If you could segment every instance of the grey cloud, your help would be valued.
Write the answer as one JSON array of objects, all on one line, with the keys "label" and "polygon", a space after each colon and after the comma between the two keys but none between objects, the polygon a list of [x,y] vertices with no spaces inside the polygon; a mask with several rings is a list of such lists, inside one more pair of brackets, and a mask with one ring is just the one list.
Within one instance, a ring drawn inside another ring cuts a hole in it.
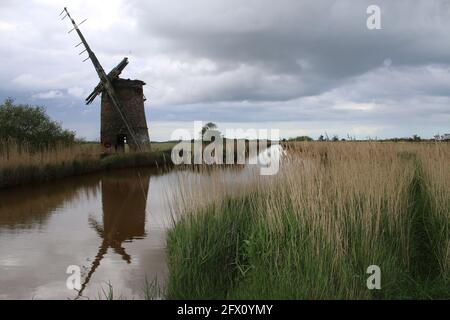
[{"label": "grey cloud", "polygon": [[[219,122],[308,121],[312,123],[358,123],[381,127],[386,122],[396,128],[391,132],[408,132],[409,124],[427,121],[423,128],[430,135],[434,124],[438,128],[448,116],[450,71],[450,45],[447,34],[450,27],[450,0],[392,0],[320,0],[302,1],[236,0],[150,1],[136,0],[107,2],[80,0],[68,3],[76,19],[90,18],[82,29],[106,69],[113,67],[124,56],[129,56],[131,62],[124,73],[124,77],[141,78],[149,84],[146,88],[148,118],[154,121],[212,120]],[[73,46],[77,41],[75,34],[67,35],[68,25],[60,22],[57,17],[62,5],[55,1],[33,1],[28,4],[6,0],[0,2],[0,98],[15,96],[21,101],[47,105],[52,115],[84,131],[80,122],[98,128],[98,100],[91,110],[83,106],[83,95],[95,86],[98,80],[91,64],[82,62]],[[366,28],[366,9],[369,4],[378,4],[382,10],[382,30],[371,31]],[[359,108],[357,104],[373,104],[373,108]]]},{"label": "grey cloud", "polygon": [[[406,64],[448,62],[450,47],[442,41],[450,23],[450,12],[447,1],[376,1],[382,8],[383,30],[373,32],[366,28],[366,7],[374,1],[276,1],[193,1],[188,4],[168,0],[164,6],[157,6],[154,1],[135,1],[140,13],[136,15],[141,30],[149,30],[146,34],[151,38],[154,33],[168,41],[166,50],[208,58],[219,63],[244,63],[254,65],[261,65],[274,72],[302,74],[308,71],[315,74],[319,72],[332,77],[352,76],[367,71],[380,65],[385,58],[390,57],[400,63]],[[304,61],[309,67],[303,70],[297,61]]]}]

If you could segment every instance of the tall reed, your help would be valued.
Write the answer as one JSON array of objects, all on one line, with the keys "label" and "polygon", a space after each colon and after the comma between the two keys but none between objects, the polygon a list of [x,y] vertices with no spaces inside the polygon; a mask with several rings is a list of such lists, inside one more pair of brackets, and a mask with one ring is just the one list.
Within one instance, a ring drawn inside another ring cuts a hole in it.
[{"label": "tall reed", "polygon": [[429,214],[427,217],[427,229],[430,240],[430,253],[440,271],[432,273],[435,280],[446,283],[450,283],[450,167],[449,163],[450,157],[450,149],[448,145],[444,144],[439,144],[435,146],[422,149],[420,153],[420,158],[423,165],[423,178],[426,190],[429,197]]},{"label": "tall reed", "polygon": [[93,171],[99,168],[100,152],[100,146],[93,144],[86,144],[76,143],[68,145],[60,144],[50,147],[32,148],[26,144],[19,144],[12,141],[0,141],[0,188],[29,183],[52,180],[63,177]]},{"label": "tall reed", "polygon": [[53,180],[64,177],[88,173],[96,171],[120,168],[144,166],[164,166],[170,159],[170,150],[166,150],[162,149],[155,151],[132,152],[121,154],[104,155],[100,144],[81,143],[65,144],[60,144],[50,147],[35,148],[25,144],[19,144],[12,141],[0,141],[0,188],[9,187],[19,185]]},{"label": "tall reed", "polygon": [[52,165],[72,161],[77,159],[81,160],[98,158],[101,152],[101,146],[98,144],[84,144],[80,143],[66,144],[56,144],[55,146],[38,148],[32,147],[24,143],[20,144],[9,140],[7,141],[0,141],[0,168],[3,169],[21,166],[39,166]]},{"label": "tall reed", "polygon": [[[345,299],[450,297],[448,277],[449,235],[449,180],[445,179],[449,166],[449,145],[426,146],[415,144],[350,143],[300,143],[290,146],[279,173],[271,178],[258,176],[258,171],[243,180],[246,187],[229,186],[212,173],[210,183],[219,194],[187,192],[199,188],[195,183],[180,189],[178,207],[174,208],[177,221],[168,238],[169,273],[168,292],[169,298],[233,298],[256,299],[276,298],[299,299]],[[382,274],[382,290],[367,289],[367,268],[372,265],[380,266]],[[205,197],[215,200],[210,203],[195,206],[196,199],[200,204]]]}]

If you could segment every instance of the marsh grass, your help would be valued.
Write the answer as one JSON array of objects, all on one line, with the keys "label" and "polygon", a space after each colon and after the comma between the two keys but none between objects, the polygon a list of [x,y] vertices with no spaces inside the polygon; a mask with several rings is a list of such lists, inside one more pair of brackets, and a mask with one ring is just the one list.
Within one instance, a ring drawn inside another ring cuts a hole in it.
[{"label": "marsh grass", "polygon": [[158,282],[158,278],[154,276],[153,280],[149,280],[146,276],[145,281],[143,289],[143,294],[144,300],[158,300],[162,299],[165,295],[163,286]]},{"label": "marsh grass", "polygon": [[[427,145],[415,144],[369,143],[298,143],[290,146],[278,175],[270,178],[259,177],[258,171],[244,180],[245,186],[230,186],[214,174],[210,174],[212,190],[194,183],[181,189],[178,196],[179,205],[173,208],[176,223],[168,236],[168,253],[169,275],[167,294],[169,298],[195,299],[369,299],[450,298],[449,265],[450,243],[449,223],[450,219],[450,146],[446,144]],[[371,264],[380,266],[382,273],[382,290],[368,290],[366,270]],[[211,200],[205,205],[204,197]]]},{"label": "marsh grass", "polygon": [[163,167],[170,162],[170,150],[161,148],[156,151],[138,152],[133,152],[122,154],[116,154],[105,156],[101,147],[99,144],[77,143],[66,145],[62,144],[49,148],[44,147],[39,149],[31,148],[24,144],[18,144],[12,141],[0,141],[0,188],[4,188],[19,185],[53,180],[65,177],[77,175],[104,170],[133,167],[146,166],[158,166]]},{"label": "marsh grass", "polygon": [[97,159],[101,153],[100,145],[96,144],[72,143],[74,144],[60,144],[50,147],[34,148],[24,143],[20,144],[10,140],[4,141],[0,140],[0,168],[4,169],[20,167],[36,167],[46,165],[56,165],[69,162],[76,160],[83,161]]},{"label": "marsh grass", "polygon": [[[107,282],[106,284],[101,286],[100,290],[97,294],[96,300],[106,300],[110,301],[117,300],[135,300],[135,298],[145,300],[161,300],[164,296],[164,290],[158,280],[156,276],[153,280],[149,280],[145,277],[144,285],[142,290],[142,294],[134,298],[130,298],[122,295],[118,295],[115,291],[113,284],[111,282]],[[75,300],[81,299],[82,300],[90,300],[90,298],[85,296],[78,296]]]}]

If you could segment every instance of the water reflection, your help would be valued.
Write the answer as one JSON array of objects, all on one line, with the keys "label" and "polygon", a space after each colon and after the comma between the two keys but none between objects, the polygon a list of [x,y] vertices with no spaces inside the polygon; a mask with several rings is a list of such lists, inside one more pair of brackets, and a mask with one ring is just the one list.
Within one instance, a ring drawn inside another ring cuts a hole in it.
[{"label": "water reflection", "polygon": [[129,171],[116,171],[104,177],[101,184],[102,202],[103,214],[102,219],[102,223],[98,222],[95,217],[89,216],[89,225],[98,235],[102,241],[94,260],[83,283],[78,296],[81,297],[92,276],[100,264],[102,260],[110,247],[117,254],[127,263],[131,263],[132,257],[128,254],[123,246],[123,242],[130,241],[137,239],[142,239],[146,236],[145,229],[147,199],[150,180],[150,175],[143,175],[138,171],[134,171],[131,175]]},{"label": "water reflection", "polygon": [[[110,282],[118,294],[128,298],[142,298],[144,279],[164,279],[166,275],[165,252],[165,235],[167,227],[168,205],[164,195],[174,184],[171,180],[172,174],[161,174],[152,169],[130,169],[71,178],[41,185],[0,191],[0,299],[62,299],[82,297],[97,298],[105,284]],[[66,288],[66,268],[71,265],[79,265],[83,271],[83,288],[78,294]]]},{"label": "water reflection", "polygon": [[93,178],[93,176],[83,176],[75,179],[65,180],[52,184],[43,184],[38,186],[0,190],[0,232],[4,229],[14,230],[15,229],[30,229],[43,227],[50,219],[50,215],[70,202],[81,198],[83,195],[87,197],[96,197],[98,191],[99,177]]}]

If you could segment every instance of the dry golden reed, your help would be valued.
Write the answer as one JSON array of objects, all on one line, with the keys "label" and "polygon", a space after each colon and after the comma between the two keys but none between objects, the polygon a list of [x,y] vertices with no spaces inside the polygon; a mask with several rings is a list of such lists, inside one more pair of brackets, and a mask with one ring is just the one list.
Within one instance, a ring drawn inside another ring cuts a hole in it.
[{"label": "dry golden reed", "polygon": [[[169,235],[169,296],[176,298],[341,298],[360,299],[375,298],[450,297],[449,283],[450,229],[450,144],[356,142],[314,143],[302,142],[285,145],[286,152],[279,173],[272,177],[261,177],[258,170],[245,169],[233,173],[232,184],[227,177],[230,173],[211,170],[203,180],[188,179],[178,194],[178,206],[173,208],[177,223]],[[379,265],[383,273],[383,290],[370,291],[366,286],[366,269],[371,265]],[[223,263],[230,264],[224,271]]]},{"label": "dry golden reed", "polygon": [[77,144],[79,143],[68,145],[60,144],[50,148],[43,148],[37,151],[33,151],[30,147],[25,144],[20,144],[10,141],[0,141],[0,170],[15,168],[21,166],[30,166],[41,167],[49,165],[55,165],[70,162],[79,159],[98,159],[101,152],[101,148],[100,145],[94,144]]}]

